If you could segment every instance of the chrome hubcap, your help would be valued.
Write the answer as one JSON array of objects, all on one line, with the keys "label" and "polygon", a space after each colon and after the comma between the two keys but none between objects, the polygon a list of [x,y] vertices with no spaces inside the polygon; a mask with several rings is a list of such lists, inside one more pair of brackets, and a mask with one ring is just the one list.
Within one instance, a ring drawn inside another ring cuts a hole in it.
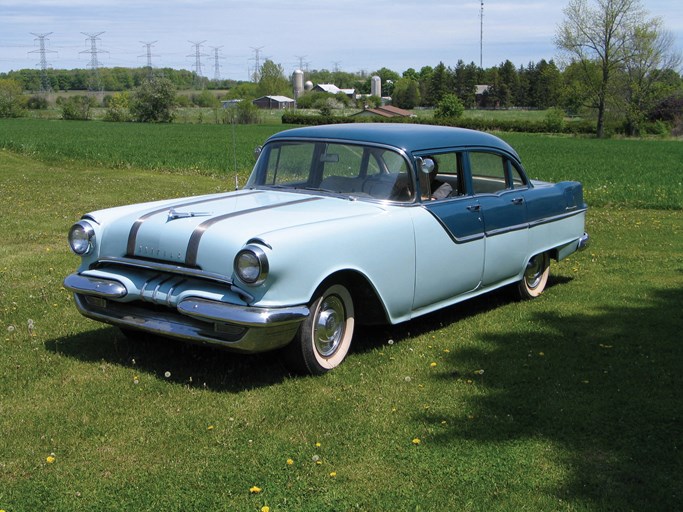
[{"label": "chrome hubcap", "polygon": [[314,327],[314,335],[315,347],[318,353],[324,357],[328,357],[336,351],[344,335],[345,310],[343,303],[339,297],[335,296],[330,296],[325,298],[320,305]]},{"label": "chrome hubcap", "polygon": [[531,289],[533,289],[537,287],[541,281],[544,270],[543,260],[544,260],[543,256],[536,256],[529,262],[524,276],[528,287]]}]

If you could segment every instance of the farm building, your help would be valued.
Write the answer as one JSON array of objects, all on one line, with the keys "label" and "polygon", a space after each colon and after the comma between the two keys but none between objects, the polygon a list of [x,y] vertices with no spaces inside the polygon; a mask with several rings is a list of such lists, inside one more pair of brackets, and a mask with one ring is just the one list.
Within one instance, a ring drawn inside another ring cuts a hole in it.
[{"label": "farm building", "polygon": [[362,111],[352,115],[357,116],[378,116],[387,118],[398,117],[412,117],[412,112],[396,107],[389,105],[385,105],[380,107],[372,108],[366,108]]},{"label": "farm building", "polygon": [[355,89],[339,89],[336,85],[332,84],[316,84],[312,91],[323,92],[335,95],[339,93],[342,93],[351,98],[353,98],[355,94]]},{"label": "farm building", "polygon": [[276,95],[272,96],[264,96],[253,100],[253,104],[263,109],[279,109],[294,108],[295,104],[295,100],[291,98],[284,96],[279,96]]}]

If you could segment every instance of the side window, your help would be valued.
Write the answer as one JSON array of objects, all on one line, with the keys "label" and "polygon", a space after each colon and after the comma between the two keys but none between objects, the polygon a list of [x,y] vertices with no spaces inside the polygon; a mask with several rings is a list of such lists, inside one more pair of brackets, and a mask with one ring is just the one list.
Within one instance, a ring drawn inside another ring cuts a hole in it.
[{"label": "side window", "polygon": [[511,170],[512,188],[517,189],[522,188],[526,188],[527,186],[519,170],[515,166],[511,164],[510,166]]},{"label": "side window", "polygon": [[462,153],[451,152],[449,153],[437,153],[426,156],[423,158],[432,160],[434,164],[434,169],[429,175],[429,183],[422,183],[423,199],[429,199],[433,200],[454,197],[463,194],[463,189],[461,184],[462,170]]},{"label": "side window", "polygon": [[469,152],[469,159],[472,177],[473,188],[474,194],[496,193],[507,189],[505,173],[505,160],[499,155],[493,153],[477,152]]}]

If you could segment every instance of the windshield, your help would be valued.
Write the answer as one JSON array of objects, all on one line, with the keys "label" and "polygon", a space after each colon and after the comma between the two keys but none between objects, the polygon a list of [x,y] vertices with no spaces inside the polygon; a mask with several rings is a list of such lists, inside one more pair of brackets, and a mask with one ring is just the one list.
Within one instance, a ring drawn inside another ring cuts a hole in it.
[{"label": "windshield", "polygon": [[407,162],[401,154],[389,149],[351,144],[314,141],[303,142],[279,142],[266,145],[250,178],[247,187],[271,187],[313,190],[332,193],[385,200],[409,202],[414,199],[414,186]]}]

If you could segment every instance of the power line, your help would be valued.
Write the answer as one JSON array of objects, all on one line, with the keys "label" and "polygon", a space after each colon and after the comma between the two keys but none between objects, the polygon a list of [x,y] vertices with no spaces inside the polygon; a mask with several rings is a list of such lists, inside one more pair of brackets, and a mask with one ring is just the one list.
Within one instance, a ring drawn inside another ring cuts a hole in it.
[{"label": "power line", "polygon": [[31,33],[32,35],[37,36],[35,40],[39,41],[39,49],[27,53],[40,53],[41,79],[41,92],[49,92],[52,88],[47,73],[47,69],[49,65],[46,58],[46,53],[58,53],[55,51],[46,49],[45,42],[48,35],[52,34],[52,32],[43,34]]}]

